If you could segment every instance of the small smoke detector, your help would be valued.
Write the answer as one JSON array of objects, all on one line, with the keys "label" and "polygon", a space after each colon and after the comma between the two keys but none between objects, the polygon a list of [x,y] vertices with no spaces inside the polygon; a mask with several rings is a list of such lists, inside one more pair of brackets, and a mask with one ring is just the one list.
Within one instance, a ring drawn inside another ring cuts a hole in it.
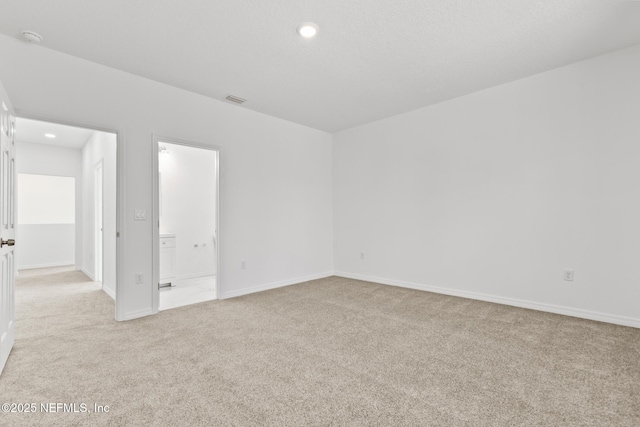
[{"label": "small smoke detector", "polygon": [[27,30],[25,30],[21,32],[22,36],[25,40],[36,44],[40,43],[43,39],[43,37],[39,34],[33,31]]},{"label": "small smoke detector", "polygon": [[239,105],[244,103],[247,100],[233,95],[228,95],[225,99],[229,101]]}]

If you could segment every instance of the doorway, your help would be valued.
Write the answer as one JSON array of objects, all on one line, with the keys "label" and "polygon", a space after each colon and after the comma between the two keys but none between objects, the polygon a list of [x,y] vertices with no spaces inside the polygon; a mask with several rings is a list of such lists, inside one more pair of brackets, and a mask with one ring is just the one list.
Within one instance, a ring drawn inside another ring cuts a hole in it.
[{"label": "doorway", "polygon": [[[87,277],[87,283],[91,283],[115,300],[116,294],[117,164],[117,133],[19,117],[16,121],[16,142],[18,185],[16,190],[18,205],[17,235],[23,238],[16,250],[16,270],[28,277],[38,274],[54,274],[60,269],[75,271]],[[35,190],[39,190],[42,205],[39,209],[34,203]]]},{"label": "doorway", "polygon": [[157,156],[154,165],[154,225],[154,270],[154,285],[153,306],[155,312],[201,302],[217,299],[220,288],[218,269],[219,251],[218,225],[219,199],[219,152],[218,148],[168,138],[154,137],[153,149]]}]

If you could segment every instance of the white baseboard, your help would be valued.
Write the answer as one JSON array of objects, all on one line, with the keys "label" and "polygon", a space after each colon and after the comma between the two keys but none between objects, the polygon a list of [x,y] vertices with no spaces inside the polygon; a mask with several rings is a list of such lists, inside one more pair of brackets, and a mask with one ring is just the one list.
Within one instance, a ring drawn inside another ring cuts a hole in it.
[{"label": "white baseboard", "polygon": [[95,278],[92,273],[91,273],[83,267],[79,269],[85,274],[85,275],[91,279],[91,281],[96,281]]},{"label": "white baseboard", "polygon": [[205,272],[193,273],[185,274],[177,276],[171,278],[173,282],[174,281],[183,280],[195,278],[211,276],[215,276],[216,272],[214,271],[210,271],[212,272]]},{"label": "white baseboard", "polygon": [[[103,282],[101,285],[102,290],[110,297],[115,301],[116,299],[116,295],[115,290],[105,286]],[[81,271],[93,281],[95,282],[96,280],[93,274],[91,273],[83,267],[79,269]]]},{"label": "white baseboard", "polygon": [[20,270],[36,269],[41,268],[59,267],[68,266],[75,266],[75,261],[70,261],[72,262],[66,262],[50,263],[31,265],[21,265],[17,267],[19,271]]},{"label": "white baseboard", "polygon": [[102,290],[110,297],[115,301],[116,299],[116,295],[115,290],[109,288],[104,286],[104,283],[102,286]]},{"label": "white baseboard", "polygon": [[329,277],[334,275],[333,271],[318,274],[299,277],[294,278],[282,281],[274,282],[242,289],[228,292],[224,292],[219,295],[219,299],[226,299],[268,290],[287,286],[300,283]]},{"label": "white baseboard", "polygon": [[489,302],[546,312],[598,321],[632,327],[640,328],[640,319],[586,310],[563,306],[535,302],[468,291],[452,289],[435,286],[414,283],[342,272],[335,272],[334,275],[341,277],[394,286],[413,289],[442,294]]},{"label": "white baseboard", "polygon": [[146,309],[134,311],[127,313],[121,318],[118,318],[115,320],[120,321],[126,321],[135,319],[148,316],[153,314],[152,310],[149,308],[150,309]]}]

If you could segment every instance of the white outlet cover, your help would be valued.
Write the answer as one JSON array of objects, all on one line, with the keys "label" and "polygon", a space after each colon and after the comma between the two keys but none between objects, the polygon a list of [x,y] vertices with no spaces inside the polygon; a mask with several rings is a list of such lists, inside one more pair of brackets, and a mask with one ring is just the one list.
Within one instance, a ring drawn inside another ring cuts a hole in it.
[{"label": "white outlet cover", "polygon": [[573,281],[574,279],[574,270],[572,269],[564,269],[563,276],[565,281]]}]

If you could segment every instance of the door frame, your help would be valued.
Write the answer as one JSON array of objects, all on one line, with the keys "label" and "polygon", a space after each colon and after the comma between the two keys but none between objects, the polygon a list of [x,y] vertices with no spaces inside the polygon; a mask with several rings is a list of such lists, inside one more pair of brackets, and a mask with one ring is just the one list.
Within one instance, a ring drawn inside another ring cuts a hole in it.
[{"label": "door frame", "polygon": [[124,131],[106,128],[98,126],[63,120],[40,115],[36,115],[17,109],[16,112],[16,117],[87,129],[114,134],[116,137],[116,252],[115,261],[116,277],[115,320],[119,321],[128,320],[125,309],[125,302],[123,296],[124,286],[125,280],[123,268],[124,264],[125,242],[123,237],[126,233],[125,209],[126,209],[124,194],[125,196],[125,159],[123,143],[124,139]]},{"label": "door frame", "polygon": [[[104,260],[104,236],[103,232],[104,224],[104,159],[101,159],[94,164],[94,223],[94,248],[95,280],[100,282],[103,290],[104,288],[103,278]],[[100,185],[98,187],[98,180]]]},{"label": "door frame", "polygon": [[153,200],[152,215],[152,246],[153,250],[152,263],[152,310],[153,314],[158,313],[159,309],[159,247],[160,245],[159,238],[159,143],[161,142],[203,149],[217,152],[216,159],[216,180],[215,184],[216,196],[216,204],[215,208],[216,216],[216,298],[220,298],[223,294],[222,290],[223,282],[221,278],[221,271],[220,264],[221,254],[220,234],[220,164],[221,148],[215,145],[205,144],[152,134],[152,196]]}]

